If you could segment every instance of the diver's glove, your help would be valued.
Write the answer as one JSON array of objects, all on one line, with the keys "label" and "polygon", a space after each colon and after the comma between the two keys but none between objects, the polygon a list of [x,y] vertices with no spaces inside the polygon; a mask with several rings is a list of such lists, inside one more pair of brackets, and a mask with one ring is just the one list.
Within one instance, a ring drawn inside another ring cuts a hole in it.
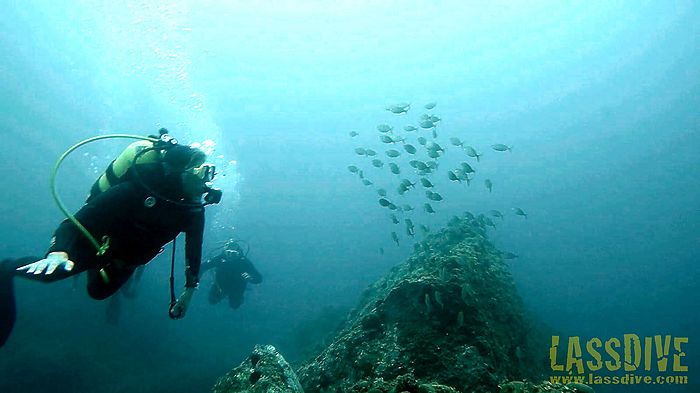
[{"label": "diver's glove", "polygon": [[169,311],[169,315],[171,319],[182,319],[185,315],[192,297],[197,287],[186,287],[182,294],[175,303],[171,306]]},{"label": "diver's glove", "polygon": [[58,267],[62,267],[66,271],[71,271],[75,265],[74,262],[68,259],[68,254],[64,252],[51,252],[43,259],[20,267],[15,270],[20,271],[26,271],[27,274],[33,274],[37,275],[41,274],[45,271],[46,276],[54,273]]}]

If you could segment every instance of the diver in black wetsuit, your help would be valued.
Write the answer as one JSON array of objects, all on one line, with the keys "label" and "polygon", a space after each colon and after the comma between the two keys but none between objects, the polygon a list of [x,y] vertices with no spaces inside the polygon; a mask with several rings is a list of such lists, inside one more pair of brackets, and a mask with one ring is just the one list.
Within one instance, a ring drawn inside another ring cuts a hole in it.
[{"label": "diver in black wetsuit", "polygon": [[[132,145],[109,166],[111,167],[124,156],[132,157],[131,165],[121,173],[128,181],[117,181],[91,196],[86,204],[75,214],[75,218],[97,239],[109,236],[109,247],[104,254],[98,256],[94,246],[72,221],[64,220],[56,230],[47,254],[44,258],[28,257],[0,262],[0,346],[4,345],[11,332],[15,319],[15,306],[13,278],[17,276],[44,282],[61,280],[85,271],[88,277],[87,290],[91,297],[98,300],[106,299],[117,291],[132,275],[137,267],[146,264],[158,254],[164,246],[182,232],[186,233],[185,272],[185,291],[171,307],[169,313],[174,320],[184,317],[198,281],[200,268],[204,225],[204,206],[208,203],[217,203],[220,199],[220,191],[209,188],[208,183],[214,176],[213,166],[203,163],[205,156],[201,151],[176,144],[148,147]],[[138,161],[143,157],[153,152],[153,160]],[[133,147],[139,152],[128,152]]]},{"label": "diver in black wetsuit", "polygon": [[227,242],[224,250],[222,253],[201,265],[201,273],[203,274],[208,270],[215,268],[215,274],[214,281],[210,290],[208,299],[211,304],[218,304],[224,297],[228,297],[228,303],[231,308],[236,309],[240,307],[243,301],[244,292],[248,283],[255,284],[260,284],[262,281],[262,276],[243,252],[237,241],[232,239]]}]

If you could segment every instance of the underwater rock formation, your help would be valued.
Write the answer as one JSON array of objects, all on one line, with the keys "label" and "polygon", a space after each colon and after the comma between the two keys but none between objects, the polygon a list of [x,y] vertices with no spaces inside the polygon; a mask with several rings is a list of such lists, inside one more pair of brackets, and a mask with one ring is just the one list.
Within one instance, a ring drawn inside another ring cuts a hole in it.
[{"label": "underwater rock formation", "polygon": [[277,351],[274,346],[268,345],[264,346],[256,345],[251,355],[247,358],[237,367],[218,380],[212,391],[216,393],[304,393],[295,373],[286,361]]},{"label": "underwater rock formation", "polygon": [[521,300],[516,292],[511,275],[498,250],[487,239],[484,223],[467,212],[464,217],[454,217],[443,230],[416,244],[415,251],[406,262],[395,267],[384,277],[369,287],[362,296],[359,306],[350,314],[347,324],[329,346],[296,372],[306,392],[498,392],[500,383],[534,376],[537,362],[529,356],[528,331]]}]

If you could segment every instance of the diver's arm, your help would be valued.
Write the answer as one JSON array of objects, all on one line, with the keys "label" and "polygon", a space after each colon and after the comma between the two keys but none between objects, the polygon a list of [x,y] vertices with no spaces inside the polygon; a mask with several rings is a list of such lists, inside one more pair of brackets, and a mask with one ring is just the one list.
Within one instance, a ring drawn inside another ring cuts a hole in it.
[{"label": "diver's arm", "polygon": [[185,286],[188,288],[195,288],[198,284],[201,264],[202,248],[204,225],[204,208],[192,214],[193,218],[186,232],[185,247],[185,271],[186,281]]},{"label": "diver's arm", "polygon": [[244,257],[242,260],[245,266],[245,273],[247,273],[249,277],[246,279],[252,284],[260,284],[262,281],[262,276],[258,270],[254,267],[252,263],[249,259]]},{"label": "diver's arm", "polygon": [[200,267],[200,276],[204,274],[207,271],[218,266],[222,263],[223,257],[222,255],[219,255],[215,257],[202,263]]}]

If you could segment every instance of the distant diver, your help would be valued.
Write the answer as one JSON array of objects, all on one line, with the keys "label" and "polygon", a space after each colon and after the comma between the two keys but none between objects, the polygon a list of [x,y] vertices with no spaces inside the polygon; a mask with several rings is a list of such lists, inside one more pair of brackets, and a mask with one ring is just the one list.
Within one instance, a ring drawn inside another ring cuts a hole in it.
[{"label": "distant diver", "polygon": [[[16,316],[13,278],[17,276],[43,282],[55,282],[87,271],[87,291],[90,297],[100,300],[110,297],[129,279],[137,268],[148,263],[163,250],[164,246],[175,239],[180,232],[185,232],[185,290],[176,301],[171,284],[171,302],[168,315],[175,320],[184,317],[199,280],[206,205],[220,202],[222,192],[210,187],[215,173],[214,165],[205,163],[206,155],[201,150],[179,144],[167,135],[167,130],[161,130],[160,139],[118,135],[101,136],[88,139],[72,147],[61,157],[52,176],[52,184],[61,161],[74,149],[93,140],[117,137],[128,137],[149,140],[132,143],[110,164],[105,173],[96,182],[86,204],[73,216],[66,212],[52,187],[57,202],[69,219],[63,221],[54,232],[48,251],[44,258],[28,257],[0,260],[0,347],[5,344],[11,333]],[[96,239],[102,239],[101,245]]]},{"label": "distant diver", "polygon": [[228,297],[229,306],[234,309],[239,308],[243,302],[244,293],[248,283],[253,284],[260,284],[262,281],[262,276],[247,257],[247,253],[244,253],[238,241],[231,239],[226,244],[224,249],[220,254],[201,265],[201,275],[211,269],[215,269],[215,274],[214,281],[210,290],[208,299],[211,304],[218,304],[224,297]]}]

